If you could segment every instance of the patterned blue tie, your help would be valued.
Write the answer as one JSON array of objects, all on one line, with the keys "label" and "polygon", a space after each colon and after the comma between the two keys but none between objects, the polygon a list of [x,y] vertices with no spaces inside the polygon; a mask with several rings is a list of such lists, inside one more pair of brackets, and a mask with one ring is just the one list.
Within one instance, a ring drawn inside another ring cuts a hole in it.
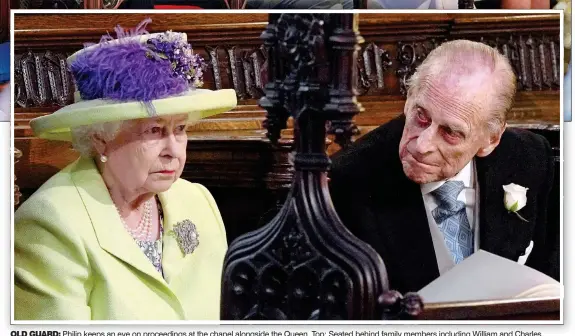
[{"label": "patterned blue tie", "polygon": [[440,187],[432,192],[438,203],[438,207],[433,210],[432,214],[444,237],[445,242],[452,255],[455,262],[457,264],[473,253],[473,234],[466,214],[465,203],[457,200],[459,193],[464,189],[464,185],[462,181],[447,181]]}]

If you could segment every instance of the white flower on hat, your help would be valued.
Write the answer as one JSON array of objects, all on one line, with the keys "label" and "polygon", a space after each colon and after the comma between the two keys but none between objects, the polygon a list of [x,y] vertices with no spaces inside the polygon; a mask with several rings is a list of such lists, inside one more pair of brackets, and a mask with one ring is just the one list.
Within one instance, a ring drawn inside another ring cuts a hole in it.
[{"label": "white flower on hat", "polygon": [[527,200],[527,194],[528,189],[520,185],[513,183],[503,186],[504,192],[504,203],[505,207],[509,212],[513,212],[522,220],[528,222],[522,216],[518,214],[518,211],[525,207]]}]

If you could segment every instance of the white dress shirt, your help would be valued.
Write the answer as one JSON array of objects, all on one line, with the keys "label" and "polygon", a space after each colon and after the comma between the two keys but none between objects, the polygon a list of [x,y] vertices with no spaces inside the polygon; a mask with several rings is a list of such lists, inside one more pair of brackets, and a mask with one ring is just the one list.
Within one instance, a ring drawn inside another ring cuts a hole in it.
[{"label": "white dress shirt", "polygon": [[479,201],[478,197],[479,193],[476,176],[475,161],[471,160],[456,176],[443,181],[433,182],[421,185],[421,190],[427,217],[440,274],[444,273],[455,266],[452,255],[445,244],[444,237],[433,217],[432,212],[439,204],[431,193],[442,185],[447,181],[462,181],[464,184],[464,188],[458,196],[458,200],[464,202],[466,206],[466,213],[472,232],[474,232],[474,252],[478,250],[479,244],[479,209],[478,205]]}]

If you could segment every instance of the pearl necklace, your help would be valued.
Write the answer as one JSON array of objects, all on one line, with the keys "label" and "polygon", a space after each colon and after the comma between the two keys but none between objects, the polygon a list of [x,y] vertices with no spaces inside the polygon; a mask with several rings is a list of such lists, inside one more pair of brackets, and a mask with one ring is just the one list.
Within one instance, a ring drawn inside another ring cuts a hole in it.
[{"label": "pearl necklace", "polygon": [[134,239],[138,240],[143,241],[143,240],[150,241],[152,237],[152,219],[151,221],[152,200],[149,200],[144,203],[144,213],[137,227],[133,229],[129,227],[116,206],[117,211],[124,227],[130,234]]}]

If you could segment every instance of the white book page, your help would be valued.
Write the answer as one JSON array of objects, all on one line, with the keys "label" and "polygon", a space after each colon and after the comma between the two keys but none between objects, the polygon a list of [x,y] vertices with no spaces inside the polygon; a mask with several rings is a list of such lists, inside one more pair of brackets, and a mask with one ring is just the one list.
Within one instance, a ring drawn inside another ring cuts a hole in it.
[{"label": "white book page", "polygon": [[516,298],[551,297],[555,298],[560,297],[560,284],[552,278],[540,272],[529,267],[485,251],[479,250],[446,273],[418,292],[425,303],[429,303],[507,299]]}]

